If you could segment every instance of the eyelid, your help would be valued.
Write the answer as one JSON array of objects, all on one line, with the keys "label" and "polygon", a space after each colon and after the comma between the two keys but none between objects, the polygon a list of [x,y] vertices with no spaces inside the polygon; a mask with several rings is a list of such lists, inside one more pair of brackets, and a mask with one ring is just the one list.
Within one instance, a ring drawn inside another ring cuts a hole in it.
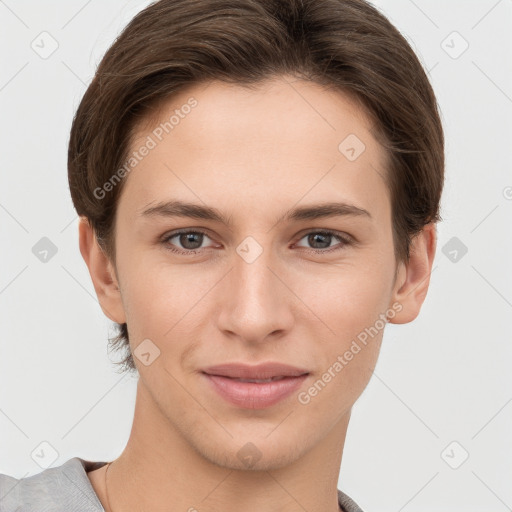
[{"label": "eyelid", "polygon": [[[168,240],[177,236],[181,234],[192,233],[196,233],[205,235],[213,241],[213,238],[209,231],[203,228],[181,228],[166,233],[159,239],[163,243],[167,242]],[[187,251],[192,253],[192,250]],[[195,249],[198,250],[203,250],[201,249]]]},{"label": "eyelid", "polygon": [[[310,234],[323,234],[337,239],[339,243],[332,247],[321,249],[316,249],[308,247],[302,247],[305,251],[317,254],[323,254],[321,253],[329,254],[333,252],[340,251],[344,249],[348,246],[356,245],[357,241],[352,236],[347,233],[327,228],[313,228],[305,231],[298,235],[297,241],[294,245],[301,241],[302,239]],[[341,245],[341,247],[337,246]]]},{"label": "eyelid", "polygon": [[300,232],[297,236],[297,240],[301,239],[305,236],[312,233],[324,233],[339,237],[347,240],[347,242],[355,243],[357,242],[356,238],[348,233],[343,231],[339,231],[335,229],[327,228],[318,228],[312,227],[314,228],[308,228]]}]

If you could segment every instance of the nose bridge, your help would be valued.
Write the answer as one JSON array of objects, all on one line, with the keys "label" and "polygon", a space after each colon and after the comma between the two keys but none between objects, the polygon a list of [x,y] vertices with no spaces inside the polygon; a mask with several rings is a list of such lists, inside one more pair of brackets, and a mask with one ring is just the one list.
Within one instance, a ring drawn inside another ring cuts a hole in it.
[{"label": "nose bridge", "polygon": [[256,237],[248,236],[237,247],[234,256],[232,271],[228,275],[228,292],[229,296],[222,307],[221,320],[221,327],[234,332],[245,338],[262,338],[274,331],[286,328],[287,323],[290,319],[291,315],[290,311],[286,312],[286,288],[277,276],[278,272],[276,268],[277,259],[272,252],[271,243],[271,236],[257,238],[263,242],[257,241]]},{"label": "nose bridge", "polygon": [[258,240],[252,236],[248,236],[237,246],[232,279],[235,288],[238,292],[237,301],[242,304],[246,302],[254,307],[260,303],[260,307],[264,308],[270,306],[269,302],[274,302],[273,297],[277,298],[278,293],[276,283],[277,278],[271,270],[277,258],[272,254],[271,239],[270,235],[264,238],[259,235]]}]

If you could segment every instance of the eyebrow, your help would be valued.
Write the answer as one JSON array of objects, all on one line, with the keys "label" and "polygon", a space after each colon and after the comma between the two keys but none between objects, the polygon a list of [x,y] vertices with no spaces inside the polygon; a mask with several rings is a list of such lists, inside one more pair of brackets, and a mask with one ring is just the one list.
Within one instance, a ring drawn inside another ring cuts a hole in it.
[{"label": "eyebrow", "polygon": [[[170,200],[148,207],[139,214],[144,217],[153,217],[157,216],[166,217],[181,217],[215,221],[230,227],[232,226],[231,217],[227,217],[217,209],[212,207],[176,200]],[[372,217],[368,211],[355,205],[341,202],[328,202],[317,204],[297,207],[290,210],[276,220],[276,224],[283,221],[296,221],[322,219],[330,217],[349,216],[363,216],[371,219]]]}]

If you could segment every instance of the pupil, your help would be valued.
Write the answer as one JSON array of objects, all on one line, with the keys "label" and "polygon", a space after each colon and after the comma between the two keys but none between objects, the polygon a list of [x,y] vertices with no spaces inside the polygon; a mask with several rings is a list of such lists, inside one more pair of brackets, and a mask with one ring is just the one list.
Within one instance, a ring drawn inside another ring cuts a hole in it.
[{"label": "pupil", "polygon": [[[319,237],[320,238],[320,242],[322,245],[322,239],[324,240],[323,244],[324,244],[321,248],[329,247],[329,243],[328,239],[329,239],[331,235],[325,234],[321,234],[317,233],[315,234],[311,234],[309,238],[310,243],[314,244],[316,239],[317,241]],[[327,238],[327,242],[325,241]]]},{"label": "pupil", "polygon": [[[180,243],[187,249],[196,249],[200,247],[201,245],[201,238],[199,238],[199,242],[196,240],[195,243],[193,239],[198,237],[202,237],[202,233],[185,233],[187,234],[182,234],[180,238]],[[192,243],[192,247],[188,245],[189,243],[190,242]],[[194,243],[197,245],[195,246],[194,247]]]}]

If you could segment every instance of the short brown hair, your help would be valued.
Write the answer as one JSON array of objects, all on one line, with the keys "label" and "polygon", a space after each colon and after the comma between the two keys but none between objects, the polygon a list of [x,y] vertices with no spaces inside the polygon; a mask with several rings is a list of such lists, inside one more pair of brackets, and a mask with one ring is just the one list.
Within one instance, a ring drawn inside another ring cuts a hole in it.
[{"label": "short brown hair", "polygon": [[[125,178],[99,197],[95,191],[102,188],[126,160],[135,129],[166,100],[190,85],[209,80],[219,80],[249,87],[269,78],[289,74],[350,94],[362,105],[375,124],[377,139],[387,151],[389,166],[387,179],[392,205],[393,236],[397,261],[408,261],[411,240],[427,223],[441,221],[439,210],[444,178],[444,136],[435,96],[423,67],[407,41],[381,12],[364,0],[159,0],[138,13],[122,32],[105,54],[77,110],[71,129],[68,154],[68,174],[71,196],[78,214],[88,219],[102,248],[115,265],[114,227],[117,203]],[[127,324],[116,324],[119,333],[111,341],[114,348],[125,348],[124,369],[137,371],[130,351]]]}]

